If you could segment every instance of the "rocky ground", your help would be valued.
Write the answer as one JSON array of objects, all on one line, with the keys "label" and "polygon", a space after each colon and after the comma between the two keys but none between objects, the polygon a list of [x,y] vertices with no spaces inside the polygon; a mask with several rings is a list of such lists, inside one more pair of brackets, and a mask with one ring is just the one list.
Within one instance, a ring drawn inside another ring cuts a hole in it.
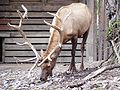
[{"label": "rocky ground", "polygon": [[[90,73],[96,70],[96,68],[93,68],[94,65],[91,67],[89,65],[85,65],[91,68],[89,69],[86,69],[85,71],[74,73],[72,74],[68,72],[66,73],[65,71],[68,69],[69,65],[67,64],[57,64],[55,68],[54,69],[53,73],[54,73],[52,77],[49,77],[47,82],[41,82],[39,79],[39,75],[40,71],[39,68],[35,68],[32,73],[30,78],[27,78],[27,74],[32,64],[0,64],[0,90],[120,90],[120,69],[118,68],[113,69],[111,70],[105,71],[105,72],[90,80],[89,80],[83,84],[84,85],[74,87],[70,87],[70,85],[76,84],[81,82],[81,78],[82,79]],[[78,68],[79,67],[78,65],[80,64],[77,64]]]}]

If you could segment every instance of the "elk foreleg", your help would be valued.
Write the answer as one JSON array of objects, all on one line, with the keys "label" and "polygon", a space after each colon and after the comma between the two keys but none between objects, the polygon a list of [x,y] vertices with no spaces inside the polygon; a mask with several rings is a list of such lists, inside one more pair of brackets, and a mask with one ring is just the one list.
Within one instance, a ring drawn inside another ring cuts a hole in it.
[{"label": "elk foreleg", "polygon": [[84,70],[84,63],[83,59],[84,55],[85,44],[87,39],[89,30],[87,31],[83,34],[83,39],[81,45],[81,56],[82,58],[80,68],[82,70]]},{"label": "elk foreleg", "polygon": [[75,53],[77,45],[77,38],[72,38],[71,43],[72,41],[72,49],[71,53],[72,57],[69,69],[68,70],[68,71],[75,72],[77,71],[75,65]]}]

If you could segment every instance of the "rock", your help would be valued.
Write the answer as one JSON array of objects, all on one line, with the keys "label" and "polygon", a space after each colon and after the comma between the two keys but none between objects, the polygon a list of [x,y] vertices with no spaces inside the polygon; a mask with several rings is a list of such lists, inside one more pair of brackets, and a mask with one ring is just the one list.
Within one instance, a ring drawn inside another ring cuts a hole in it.
[{"label": "rock", "polygon": [[76,87],[75,87],[73,88],[71,89],[73,90],[80,90]]}]

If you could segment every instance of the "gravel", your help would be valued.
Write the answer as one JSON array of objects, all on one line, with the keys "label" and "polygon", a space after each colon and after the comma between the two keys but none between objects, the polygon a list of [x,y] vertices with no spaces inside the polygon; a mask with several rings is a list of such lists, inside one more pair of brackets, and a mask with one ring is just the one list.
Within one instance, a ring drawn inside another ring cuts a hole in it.
[{"label": "gravel", "polygon": [[30,68],[32,64],[1,64],[0,67],[0,90],[120,90],[120,69],[115,69],[107,71],[106,71],[102,74],[98,76],[97,77],[92,79],[81,86],[71,88],[68,86],[72,84],[76,84],[82,81],[80,80],[82,79],[91,72],[97,69],[93,68],[87,69],[85,71],[81,71],[74,73],[68,73],[66,72],[68,68],[69,65],[67,64],[57,64],[53,71],[53,76],[48,78],[47,82],[41,82],[39,78],[40,74],[40,70],[39,68],[35,68],[32,72],[30,77],[28,79],[27,75]]}]

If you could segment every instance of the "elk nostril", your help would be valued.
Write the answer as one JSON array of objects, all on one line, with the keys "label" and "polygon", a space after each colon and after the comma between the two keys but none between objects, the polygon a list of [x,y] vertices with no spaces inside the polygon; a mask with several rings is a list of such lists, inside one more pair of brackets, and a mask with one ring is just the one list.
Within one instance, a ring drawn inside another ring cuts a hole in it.
[{"label": "elk nostril", "polygon": [[46,81],[46,79],[44,78],[40,78],[41,81]]}]

